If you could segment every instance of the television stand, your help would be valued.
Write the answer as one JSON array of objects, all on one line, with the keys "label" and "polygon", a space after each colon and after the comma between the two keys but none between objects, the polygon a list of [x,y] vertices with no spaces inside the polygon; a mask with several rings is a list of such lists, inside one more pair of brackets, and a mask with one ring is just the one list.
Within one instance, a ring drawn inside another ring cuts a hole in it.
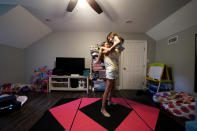
[{"label": "television stand", "polygon": [[[89,83],[89,77],[85,76],[69,76],[65,75],[61,76],[55,75],[53,75],[49,77],[49,92],[53,91],[51,90],[62,91],[86,91],[88,95]],[[79,85],[78,87],[74,88],[71,87],[71,79],[78,79],[78,83],[80,81],[82,83],[84,84],[81,86]]]}]

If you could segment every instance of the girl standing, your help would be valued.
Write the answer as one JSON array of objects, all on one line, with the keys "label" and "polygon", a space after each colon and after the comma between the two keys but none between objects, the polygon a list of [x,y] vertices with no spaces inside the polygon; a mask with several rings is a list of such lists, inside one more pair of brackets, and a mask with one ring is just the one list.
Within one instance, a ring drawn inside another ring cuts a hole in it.
[{"label": "girl standing", "polygon": [[102,54],[104,54],[104,61],[106,72],[106,88],[104,93],[103,96],[101,111],[102,114],[106,117],[110,117],[110,115],[107,111],[105,107],[105,104],[108,96],[109,96],[108,105],[112,104],[116,104],[112,102],[111,101],[112,92],[115,86],[115,80],[117,79],[118,75],[118,57],[120,53],[120,52],[124,50],[122,46],[122,49],[121,50],[119,46],[117,49],[119,51],[115,51],[115,48],[121,44],[122,44],[124,40],[116,34],[111,32],[107,37],[107,42],[105,42],[104,47],[101,47],[100,49],[99,56],[97,62],[99,61]]}]

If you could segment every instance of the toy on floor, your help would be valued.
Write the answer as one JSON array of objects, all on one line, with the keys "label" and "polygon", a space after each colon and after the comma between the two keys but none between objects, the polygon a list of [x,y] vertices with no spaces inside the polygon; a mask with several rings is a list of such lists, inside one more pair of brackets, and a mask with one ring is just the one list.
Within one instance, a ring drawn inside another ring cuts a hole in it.
[{"label": "toy on floor", "polygon": [[15,93],[13,94],[20,92],[26,92],[31,91],[33,86],[31,84],[27,84],[15,83],[5,83],[1,85],[0,86],[0,94],[6,94]]},{"label": "toy on floor", "polygon": [[34,85],[34,91],[41,92],[48,92],[48,86],[49,88],[48,84],[49,80],[49,76],[53,75],[52,74],[52,70],[46,68],[48,67],[46,66],[39,68],[38,69],[34,71],[34,81],[33,79]]},{"label": "toy on floor", "polygon": [[27,101],[28,97],[26,96],[8,95],[10,94],[1,94],[0,97],[0,115],[3,115],[10,112],[20,109],[21,106],[23,106],[23,104]]}]

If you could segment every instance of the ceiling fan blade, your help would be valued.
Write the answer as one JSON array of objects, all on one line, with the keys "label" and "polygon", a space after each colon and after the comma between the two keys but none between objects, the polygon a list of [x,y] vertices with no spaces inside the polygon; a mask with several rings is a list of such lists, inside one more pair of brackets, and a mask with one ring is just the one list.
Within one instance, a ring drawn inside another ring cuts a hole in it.
[{"label": "ceiling fan blade", "polygon": [[103,12],[103,11],[96,1],[94,0],[87,0],[87,1],[92,8],[99,14]]},{"label": "ceiling fan blade", "polygon": [[76,5],[78,1],[79,0],[70,0],[69,4],[68,5],[67,10],[68,12],[72,12]]}]

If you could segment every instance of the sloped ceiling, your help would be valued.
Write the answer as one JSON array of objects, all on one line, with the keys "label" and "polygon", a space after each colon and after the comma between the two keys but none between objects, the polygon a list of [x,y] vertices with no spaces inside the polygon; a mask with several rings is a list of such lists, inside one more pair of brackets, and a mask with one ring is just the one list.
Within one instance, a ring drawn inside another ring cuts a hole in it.
[{"label": "sloped ceiling", "polygon": [[[1,0],[0,4],[20,4],[31,13],[38,18],[47,25],[54,31],[96,31],[94,32],[101,31],[107,31],[124,32],[145,33],[155,25],[159,23],[166,18],[171,14],[182,7],[191,0],[96,0],[104,11],[104,12],[99,15],[87,4],[86,0],[78,0],[76,7],[72,12],[67,12],[66,9],[70,0]],[[128,24],[125,22],[129,20],[134,22]],[[48,21],[45,20],[48,19]]]},{"label": "sloped ceiling", "polygon": [[155,26],[147,32],[147,36],[148,35],[153,38],[153,39],[157,41],[167,37],[174,34],[178,32],[180,32],[191,27],[195,25],[197,25],[197,0],[193,0],[182,8],[177,11],[164,20],[160,23]]},{"label": "sloped ceiling", "polygon": [[[10,4],[12,5],[17,4],[21,5],[20,10],[26,11],[26,13],[16,14],[17,9],[15,8],[6,14],[0,17],[0,23],[5,22],[2,24],[0,24],[0,43],[12,45],[18,47],[24,48],[28,46],[41,38],[47,34],[52,31],[63,31],[68,32],[72,31],[83,32],[85,31],[90,32],[112,32],[110,31],[125,33],[143,33],[147,32],[156,25],[178,10],[192,0],[96,0],[99,5],[100,5],[104,12],[99,15],[85,2],[87,0],[79,0],[75,9],[71,12],[67,12],[66,9],[70,0],[1,0],[0,4]],[[32,14],[30,19],[23,14]]]},{"label": "sloped ceiling", "polygon": [[40,20],[35,17],[24,8],[21,6],[19,5],[9,11],[5,14],[1,16],[0,17],[0,44],[4,44],[12,46],[19,48],[25,48],[33,43],[37,41],[52,31],[49,27],[42,23]]}]

